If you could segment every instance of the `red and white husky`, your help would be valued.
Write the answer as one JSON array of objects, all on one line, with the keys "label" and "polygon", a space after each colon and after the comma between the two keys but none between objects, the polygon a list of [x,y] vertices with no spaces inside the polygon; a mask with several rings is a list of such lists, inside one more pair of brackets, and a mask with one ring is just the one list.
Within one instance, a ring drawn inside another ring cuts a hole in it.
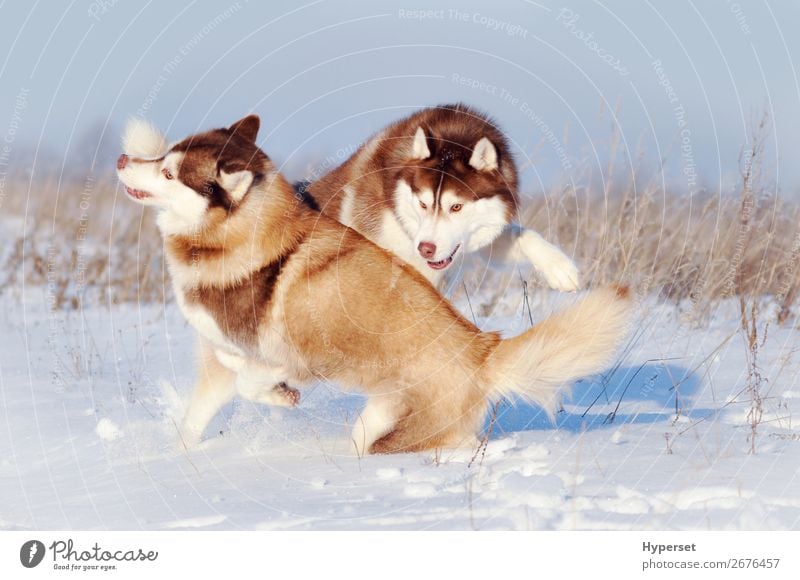
[{"label": "red and white husky", "polygon": [[126,131],[125,150],[117,162],[118,175],[130,199],[156,209],[177,303],[200,336],[201,350],[197,386],[181,432],[188,444],[199,440],[211,417],[236,395],[267,404],[294,406],[300,394],[285,384],[299,385],[323,379],[362,390],[370,400],[354,427],[353,440],[358,452],[389,453],[473,444],[490,401],[513,393],[537,402],[552,415],[563,383],[604,369],[625,334],[631,306],[626,289],[614,287],[592,291],[579,303],[552,316],[517,337],[503,340],[497,333],[481,331],[452,308],[426,279],[405,263],[396,264],[391,253],[301,202],[256,142],[260,119],[251,115],[226,128],[203,132],[171,145],[151,126],[135,122]]},{"label": "red and white husky", "polygon": [[571,259],[533,230],[523,228],[513,222],[517,212],[517,171],[505,137],[486,115],[459,103],[424,109],[389,126],[372,137],[346,162],[317,181],[300,186],[311,196],[322,211],[405,260],[438,287],[455,261],[470,253],[481,251],[487,261],[508,265],[531,263],[553,289],[572,292],[580,287],[578,270]]}]

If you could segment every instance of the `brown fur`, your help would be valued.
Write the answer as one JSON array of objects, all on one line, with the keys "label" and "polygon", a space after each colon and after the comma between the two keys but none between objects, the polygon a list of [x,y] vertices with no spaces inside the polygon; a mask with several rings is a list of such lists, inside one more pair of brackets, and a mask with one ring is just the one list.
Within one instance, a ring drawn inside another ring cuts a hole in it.
[{"label": "brown fur", "polygon": [[274,288],[282,268],[282,260],[278,259],[252,273],[245,278],[226,286],[212,286],[201,292],[190,292],[186,294],[187,304],[201,304],[209,312],[223,332],[231,336],[236,343],[246,345],[250,350],[258,346],[258,328],[265,315],[264,305],[269,305]]},{"label": "brown fur", "polygon": [[[426,187],[435,191],[442,179],[442,190],[451,190],[468,199],[474,199],[498,195],[506,201],[509,209],[508,222],[516,213],[517,174],[515,164],[504,135],[487,115],[462,104],[456,104],[424,109],[392,124],[373,137],[343,164],[309,185],[307,190],[324,213],[337,219],[340,215],[344,187],[348,187],[355,191],[352,227],[370,239],[377,239],[381,210],[393,208],[393,196],[398,179],[405,179],[415,192]],[[468,164],[474,146],[482,137],[487,137],[496,147],[498,154],[498,170],[490,172],[477,171]],[[415,133],[420,126],[425,130],[431,156],[424,160],[409,160]]]}]

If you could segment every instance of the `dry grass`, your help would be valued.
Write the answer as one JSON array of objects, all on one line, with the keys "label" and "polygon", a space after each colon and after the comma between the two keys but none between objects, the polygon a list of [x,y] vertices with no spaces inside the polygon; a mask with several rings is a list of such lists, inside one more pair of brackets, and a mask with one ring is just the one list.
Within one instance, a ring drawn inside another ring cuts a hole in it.
[{"label": "dry grass", "polygon": [[0,272],[0,283],[5,294],[21,299],[24,290],[46,288],[48,305],[50,309],[77,308],[83,301],[116,303],[161,300],[170,292],[163,273],[161,238],[156,229],[152,213],[132,204],[118,192],[116,179],[110,175],[99,177],[59,179],[55,176],[32,183],[18,178],[6,182],[7,195],[2,208],[2,234],[4,245],[0,257],[3,266]]},{"label": "dry grass", "polygon": [[[755,139],[747,155],[740,160],[742,181],[737,194],[704,193],[689,196],[654,181],[640,186],[637,177],[624,178],[610,165],[604,187],[592,187],[588,171],[583,184],[558,187],[526,204],[521,220],[561,246],[579,261],[588,286],[625,281],[644,293],[655,293],[691,311],[693,321],[706,321],[718,299],[737,296],[770,296],[776,305],[774,318],[781,324],[793,317],[800,281],[800,205],[780,199],[773,190],[761,186],[762,141]],[[31,186],[26,178],[6,181],[0,234],[5,238],[0,279],[4,292],[20,295],[23,279],[28,286],[47,286],[51,308],[75,308],[86,298],[111,303],[171,300],[169,284],[164,272],[161,241],[154,224],[153,214],[125,200],[112,174],[98,178],[59,180],[55,177],[38,180]]]},{"label": "dry grass", "polygon": [[747,368],[746,393],[749,399],[750,407],[747,414],[747,420],[750,431],[748,437],[751,455],[756,453],[756,440],[758,433],[758,429],[763,419],[765,394],[763,389],[766,379],[762,374],[758,361],[759,348],[766,339],[766,326],[763,331],[764,335],[759,343],[759,324],[758,301],[752,298],[748,299],[744,296],[740,296],[740,329],[745,340]]},{"label": "dry grass", "polygon": [[582,265],[584,279],[592,286],[621,282],[630,284],[643,294],[653,293],[689,308],[695,321],[706,321],[718,299],[734,297],[770,297],[775,303],[777,321],[782,324],[795,314],[793,310],[800,287],[800,204],[780,198],[776,189],[761,185],[762,141],[756,139],[741,161],[741,186],[736,194],[708,193],[685,195],[654,182],[638,189],[632,178],[621,184],[608,183],[606,191],[577,186],[566,187],[530,202],[523,213],[522,222],[560,245]]}]

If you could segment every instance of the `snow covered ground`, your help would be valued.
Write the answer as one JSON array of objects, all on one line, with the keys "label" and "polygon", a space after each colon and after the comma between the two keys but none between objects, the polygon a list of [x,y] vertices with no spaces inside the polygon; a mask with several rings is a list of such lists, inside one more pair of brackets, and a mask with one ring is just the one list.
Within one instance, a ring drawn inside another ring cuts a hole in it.
[{"label": "snow covered ground", "polygon": [[[95,307],[81,311],[49,313],[45,289],[26,289],[24,305],[4,296],[0,310],[0,523],[2,529],[672,529],[800,529],[800,426],[793,416],[800,413],[797,331],[770,327],[759,361],[765,383],[764,415],[757,429],[756,454],[750,454],[745,352],[734,304],[718,308],[708,326],[692,330],[675,307],[646,301],[632,341],[614,373],[578,383],[553,427],[533,405],[502,403],[485,454],[451,452],[358,458],[351,453],[348,434],[364,398],[323,383],[303,391],[300,408],[292,410],[268,408],[237,400],[216,418],[201,448],[189,452],[175,450],[176,426],[193,383],[193,334],[174,305]],[[477,319],[480,326],[515,334],[529,324],[516,287],[492,316]],[[558,302],[575,298],[535,294],[534,317],[544,317]],[[474,295],[470,303],[480,313],[481,295]]]}]

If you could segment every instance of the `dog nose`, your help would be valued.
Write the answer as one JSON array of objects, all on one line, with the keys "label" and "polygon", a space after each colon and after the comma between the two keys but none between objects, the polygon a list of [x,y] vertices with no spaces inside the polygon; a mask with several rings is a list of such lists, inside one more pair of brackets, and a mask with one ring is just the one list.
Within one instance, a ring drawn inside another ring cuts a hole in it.
[{"label": "dog nose", "polygon": [[118,159],[116,165],[117,169],[119,170],[123,170],[126,166],[128,162],[129,158],[126,154],[121,154]]},{"label": "dog nose", "polygon": [[421,256],[426,259],[430,259],[435,255],[436,251],[436,245],[430,242],[420,242],[418,246],[418,250]]}]

